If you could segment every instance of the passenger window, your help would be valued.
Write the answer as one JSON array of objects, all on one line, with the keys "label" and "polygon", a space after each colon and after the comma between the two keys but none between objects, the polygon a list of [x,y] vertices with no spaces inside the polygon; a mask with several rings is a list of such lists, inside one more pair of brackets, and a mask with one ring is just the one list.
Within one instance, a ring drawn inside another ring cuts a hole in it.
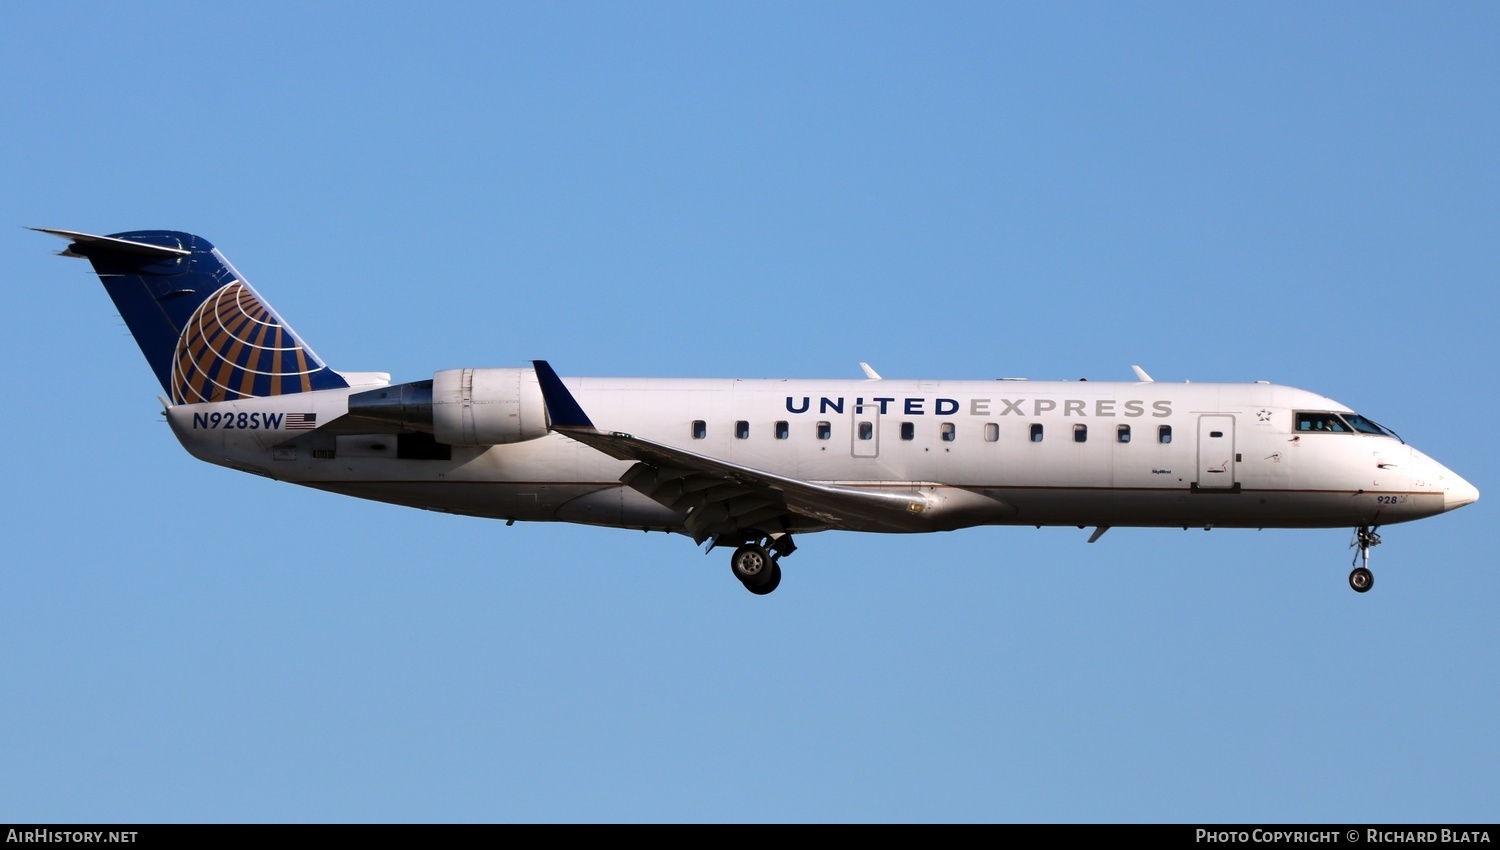
[{"label": "passenger window", "polygon": [[900,430],[900,439],[904,441],[910,441],[914,439],[914,423],[910,422],[902,422]]},{"label": "passenger window", "polygon": [[831,424],[826,421],[821,421],[816,424],[817,432],[817,438],[820,440],[827,440],[831,438]]},{"label": "passenger window", "polygon": [[941,439],[945,442],[951,442],[955,440],[956,435],[956,431],[954,423],[948,422],[940,424],[940,433]]},{"label": "passenger window", "polygon": [[1162,444],[1169,444],[1172,440],[1172,428],[1168,425],[1161,425],[1158,430],[1158,442]]},{"label": "passenger window", "polygon": [[1117,441],[1121,443],[1126,443],[1130,442],[1131,436],[1131,426],[1127,425],[1119,425],[1117,428]]},{"label": "passenger window", "polygon": [[789,435],[789,423],[786,421],[777,421],[775,424],[775,439],[782,440],[788,439]]},{"label": "passenger window", "polygon": [[695,420],[692,424],[692,439],[699,440],[706,438],[706,422],[702,420]]},{"label": "passenger window", "polygon": [[861,440],[871,440],[874,435],[873,426],[871,422],[862,421],[858,423],[858,438]]},{"label": "passenger window", "polygon": [[999,431],[997,423],[986,423],[984,431],[984,440],[988,442],[997,442],[999,438]]},{"label": "passenger window", "polygon": [[735,433],[736,439],[748,439],[750,435],[750,427],[748,421],[741,420],[736,422],[735,427]]},{"label": "passenger window", "polygon": [[1030,438],[1032,442],[1037,443],[1041,442],[1043,438],[1043,425],[1040,423],[1033,423],[1030,427]]},{"label": "passenger window", "polygon": [[1073,428],[1073,436],[1075,443],[1084,443],[1087,439],[1087,426],[1083,424],[1075,424]]}]

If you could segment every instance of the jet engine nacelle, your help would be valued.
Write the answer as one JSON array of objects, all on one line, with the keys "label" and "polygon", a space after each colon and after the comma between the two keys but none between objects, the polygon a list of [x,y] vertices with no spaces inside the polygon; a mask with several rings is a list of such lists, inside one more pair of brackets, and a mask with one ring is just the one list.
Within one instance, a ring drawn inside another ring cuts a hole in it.
[{"label": "jet engine nacelle", "polygon": [[428,433],[440,444],[471,447],[523,442],[547,435],[545,406],[534,368],[447,369],[436,373],[432,380],[393,385],[350,395],[348,402],[347,428],[367,428],[366,433]]},{"label": "jet engine nacelle", "polygon": [[455,446],[482,446],[522,442],[545,436],[547,431],[544,401],[534,369],[530,368],[445,369],[434,374],[432,393],[432,418],[434,438],[439,442]]}]

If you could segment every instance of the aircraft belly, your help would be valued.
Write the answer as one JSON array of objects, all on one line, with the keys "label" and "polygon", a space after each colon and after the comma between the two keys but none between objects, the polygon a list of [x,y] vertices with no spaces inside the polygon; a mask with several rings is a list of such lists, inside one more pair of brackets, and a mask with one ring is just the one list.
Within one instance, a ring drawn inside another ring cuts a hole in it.
[{"label": "aircraft belly", "polygon": [[[331,458],[321,459],[304,450],[290,460],[267,462],[261,457],[261,465],[270,467],[273,477],[318,489],[402,505],[459,514],[511,520],[591,522],[583,518],[598,512],[608,497],[564,507],[597,493],[621,490],[617,479],[628,466],[562,437],[549,437],[521,444],[480,448],[453,447],[448,459],[401,459],[390,456],[390,437],[343,438]],[[610,519],[594,524],[663,527],[670,518],[640,508],[633,499],[627,503],[617,498],[620,508],[605,512]]]},{"label": "aircraft belly", "polygon": [[487,518],[524,521],[552,521],[558,519],[559,509],[577,499],[598,491],[601,485],[595,483],[574,484],[556,483],[549,484],[471,481],[388,481],[356,482],[306,482],[305,486],[371,500],[449,513]]},{"label": "aircraft belly", "polygon": [[623,486],[612,486],[598,489],[574,498],[560,506],[554,517],[559,521],[602,526],[653,529],[677,529],[683,526],[684,517],[633,489]]},{"label": "aircraft belly", "polygon": [[1442,493],[1415,493],[1393,494],[1351,491],[1243,490],[1236,492],[1199,492],[1183,489],[998,488],[981,491],[1016,506],[1017,514],[995,523],[1009,525],[1062,525],[1132,527],[1273,527],[1316,528],[1392,524],[1434,515],[1444,510]]}]

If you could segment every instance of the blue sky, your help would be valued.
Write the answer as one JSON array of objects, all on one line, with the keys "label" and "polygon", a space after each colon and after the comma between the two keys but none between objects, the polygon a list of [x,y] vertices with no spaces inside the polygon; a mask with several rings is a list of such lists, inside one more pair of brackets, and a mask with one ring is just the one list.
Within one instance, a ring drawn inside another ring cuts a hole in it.
[{"label": "blue sky", "polygon": [[[1498,474],[1486,427],[1493,419],[1500,219],[1500,8],[1483,3],[1415,4],[262,4],[10,4],[0,11],[0,219],[8,305],[5,563],[0,585],[0,821],[1495,821],[1499,786],[1500,578],[1484,538]],[[211,239],[333,367],[419,380],[442,368],[551,362],[565,375],[856,377],[862,359],[889,377],[1129,379],[1135,362],[1161,380],[1275,381],[1327,394],[1392,428],[1478,486],[1486,498],[1457,513],[1384,530],[1371,594],[1348,590],[1349,531],[1115,530],[1091,546],[1079,529],[992,528],[914,537],[807,536],[773,596],[755,598],[684,538],[544,524],[510,526],[344,499],[203,465],[182,453],[158,415],[157,384],[86,264],[51,256],[62,244],[22,227],[190,230]]]}]

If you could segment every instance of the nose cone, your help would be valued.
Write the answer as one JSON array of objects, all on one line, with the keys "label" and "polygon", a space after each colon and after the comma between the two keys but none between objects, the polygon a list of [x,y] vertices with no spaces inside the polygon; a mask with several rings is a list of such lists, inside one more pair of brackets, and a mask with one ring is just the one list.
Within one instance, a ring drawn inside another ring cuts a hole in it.
[{"label": "nose cone", "polygon": [[1480,492],[1465,479],[1445,466],[1414,448],[1411,450],[1413,474],[1413,484],[1419,489],[1437,489],[1441,491],[1443,498],[1442,510],[1446,512],[1477,502]]},{"label": "nose cone", "polygon": [[1476,502],[1479,497],[1479,490],[1461,477],[1447,470],[1442,479],[1444,490],[1444,510],[1452,510]]}]

